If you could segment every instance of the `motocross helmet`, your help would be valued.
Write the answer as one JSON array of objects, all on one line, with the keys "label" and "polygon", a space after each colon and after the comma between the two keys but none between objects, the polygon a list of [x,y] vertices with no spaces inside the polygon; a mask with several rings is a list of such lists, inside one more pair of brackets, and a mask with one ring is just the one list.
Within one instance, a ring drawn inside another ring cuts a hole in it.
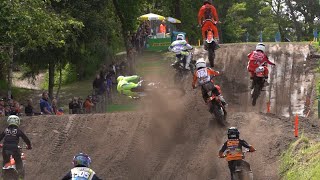
[{"label": "motocross helmet", "polygon": [[235,127],[230,127],[228,130],[227,136],[228,134],[228,139],[239,139],[239,134],[240,134],[239,130]]},{"label": "motocross helmet", "polygon": [[200,59],[196,61],[196,68],[197,70],[201,68],[205,68],[206,67],[206,63],[205,60],[201,59]]},{"label": "motocross helmet", "polygon": [[87,154],[83,153],[78,153],[80,154],[75,155],[73,159],[73,164],[75,167],[78,166],[82,166],[89,167],[90,163],[91,165],[91,160],[89,156]]},{"label": "motocross helmet", "polygon": [[18,116],[14,115],[10,115],[7,120],[8,125],[14,125],[18,127],[20,124],[20,118]]},{"label": "motocross helmet", "polygon": [[183,34],[178,34],[176,39],[179,40],[185,40],[185,35]]},{"label": "motocross helmet", "polygon": [[125,76],[120,76],[117,78],[117,82],[120,82],[124,77]]},{"label": "motocross helmet", "polygon": [[265,52],[265,45],[262,43],[258,43],[256,46],[256,50],[261,50],[259,51]]},{"label": "motocross helmet", "polygon": [[212,4],[212,0],[204,0],[203,2],[204,6],[206,4]]}]

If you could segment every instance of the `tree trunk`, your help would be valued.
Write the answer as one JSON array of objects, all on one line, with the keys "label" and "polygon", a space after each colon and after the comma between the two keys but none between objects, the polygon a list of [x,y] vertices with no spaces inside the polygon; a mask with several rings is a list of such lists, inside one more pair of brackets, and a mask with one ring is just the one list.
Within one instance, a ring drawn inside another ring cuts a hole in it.
[{"label": "tree trunk", "polygon": [[301,41],[302,31],[301,27],[298,21],[297,20],[296,14],[295,13],[294,8],[291,2],[291,0],[286,0],[286,3],[289,9],[290,13],[292,17],[293,22],[296,30],[297,41]]},{"label": "tree trunk", "polygon": [[122,36],[123,36],[126,49],[127,55],[127,62],[129,74],[134,74],[134,62],[133,52],[133,48],[131,44],[129,31],[125,25],[127,20],[124,18],[123,13],[127,13],[121,11],[118,3],[117,0],[113,0],[113,4],[115,8],[117,15],[119,18],[121,23],[122,29]]},{"label": "tree trunk", "polygon": [[[180,9],[181,5],[181,1],[179,0],[173,0],[172,2],[174,5],[174,13],[172,14],[176,15],[174,17],[180,20],[181,20],[181,7]],[[180,31],[181,29],[181,24],[176,24],[177,29]]]},{"label": "tree trunk", "polygon": [[58,88],[56,94],[56,99],[59,99],[59,94],[61,89],[62,81],[62,65],[60,61],[59,72],[59,83]]},{"label": "tree trunk", "polygon": [[54,83],[55,63],[54,59],[52,58],[49,62],[49,79],[48,92],[50,99],[53,99],[53,95]]}]

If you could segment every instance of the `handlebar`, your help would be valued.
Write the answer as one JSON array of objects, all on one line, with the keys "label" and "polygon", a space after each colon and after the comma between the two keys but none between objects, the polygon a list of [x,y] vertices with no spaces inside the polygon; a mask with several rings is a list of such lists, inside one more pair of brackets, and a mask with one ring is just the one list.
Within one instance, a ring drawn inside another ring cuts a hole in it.
[{"label": "handlebar", "polygon": [[[249,148],[245,148],[242,152],[243,156],[244,155],[248,152],[254,152],[258,150],[255,149],[254,151],[250,151],[250,149]],[[225,153],[224,152],[223,156],[218,156],[218,158],[226,158],[227,157]]]}]

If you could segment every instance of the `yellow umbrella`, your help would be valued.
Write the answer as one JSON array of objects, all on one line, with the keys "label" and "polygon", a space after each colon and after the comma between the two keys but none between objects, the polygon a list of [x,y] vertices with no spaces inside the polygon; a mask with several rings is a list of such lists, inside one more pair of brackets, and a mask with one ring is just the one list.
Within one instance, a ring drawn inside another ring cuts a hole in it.
[{"label": "yellow umbrella", "polygon": [[167,16],[166,21],[173,23],[181,23],[181,21],[175,18],[169,17],[168,18]]},{"label": "yellow umbrella", "polygon": [[165,17],[163,16],[151,13],[143,15],[138,18],[140,20],[165,20]]}]

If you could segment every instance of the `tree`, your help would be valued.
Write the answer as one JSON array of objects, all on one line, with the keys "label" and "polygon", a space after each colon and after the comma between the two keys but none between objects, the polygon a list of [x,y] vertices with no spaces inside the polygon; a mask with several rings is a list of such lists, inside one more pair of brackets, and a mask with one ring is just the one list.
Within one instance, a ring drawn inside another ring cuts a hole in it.
[{"label": "tree", "polygon": [[2,45],[9,45],[13,47],[16,54],[24,53],[29,50],[45,48],[49,46],[56,47],[64,47],[66,38],[74,31],[69,29],[77,29],[82,27],[82,23],[66,16],[57,14],[53,11],[52,12],[50,1],[34,0],[13,0],[9,1],[0,1],[0,19],[1,23],[0,28],[0,37]]},{"label": "tree", "polygon": [[136,30],[137,26],[137,18],[140,14],[141,5],[143,4],[143,0],[128,1],[124,0],[113,0],[113,4],[115,9],[115,11],[121,23],[122,31],[121,35],[122,35],[126,49],[129,68],[130,74],[134,73],[134,65],[133,48],[130,41],[132,33]]}]

